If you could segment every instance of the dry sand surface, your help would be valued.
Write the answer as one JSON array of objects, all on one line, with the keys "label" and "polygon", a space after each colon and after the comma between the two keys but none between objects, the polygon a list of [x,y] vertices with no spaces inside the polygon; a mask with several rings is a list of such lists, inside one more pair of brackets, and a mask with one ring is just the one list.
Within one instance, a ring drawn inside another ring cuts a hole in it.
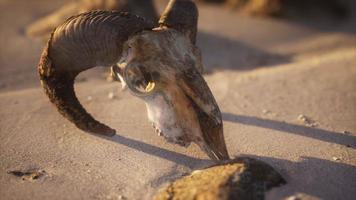
[{"label": "dry sand surface", "polygon": [[[204,75],[223,113],[225,138],[231,156],[246,155],[265,161],[277,169],[286,179],[288,184],[267,193],[268,199],[280,199],[299,193],[303,193],[315,198],[353,200],[356,194],[356,54],[355,15],[349,22],[329,21],[306,22],[252,18],[241,16],[222,7],[207,5],[200,5],[199,33],[198,44],[202,49],[204,62],[208,73]],[[112,138],[102,138],[82,132],[61,116],[49,102],[40,87],[36,71],[36,67],[43,44],[42,40],[26,38],[23,30],[28,24],[59,7],[64,1],[33,0],[0,0],[0,7],[0,176],[0,199],[149,199],[161,186],[194,170],[213,164],[194,144],[187,149],[166,143],[162,138],[156,135],[148,122],[144,104],[127,92],[119,91],[120,84],[106,82],[104,70],[98,69],[85,73],[75,87],[83,105],[98,119],[118,130],[118,134]],[[34,170],[42,174],[39,178],[24,175],[24,180],[7,172],[14,170]],[[107,98],[112,91],[115,98]]]}]

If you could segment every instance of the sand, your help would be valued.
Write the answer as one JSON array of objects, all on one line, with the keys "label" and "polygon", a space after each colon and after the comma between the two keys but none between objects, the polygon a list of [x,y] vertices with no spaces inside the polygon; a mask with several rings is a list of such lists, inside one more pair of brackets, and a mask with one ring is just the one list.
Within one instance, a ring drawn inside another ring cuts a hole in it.
[{"label": "sand", "polygon": [[[274,189],[267,194],[267,199],[280,199],[299,193],[322,199],[355,199],[356,163],[356,54],[355,15],[348,22],[328,21],[294,21],[254,18],[243,16],[222,7],[202,4],[200,10],[198,45],[201,49],[207,72],[204,76],[222,110],[226,143],[231,156],[248,156],[262,160],[271,165],[284,176],[288,183],[282,187]],[[82,132],[61,116],[49,102],[40,87],[36,71],[36,67],[43,44],[43,40],[26,38],[23,30],[28,24],[59,7],[63,2],[38,0],[31,2],[20,0],[0,0],[0,42],[2,46],[0,53],[0,199],[150,199],[159,188],[191,171],[213,164],[195,144],[186,149],[175,145],[168,144],[155,133],[147,119],[144,103],[127,92],[120,92],[120,83],[110,83],[105,80],[105,71],[101,69],[92,70],[82,75],[81,81],[76,84],[77,93],[84,106],[98,119],[119,131],[113,138],[104,138]],[[44,174],[36,179],[18,177],[8,173],[13,170],[30,171],[40,171]],[[110,93],[114,94],[114,98],[107,98]]]}]

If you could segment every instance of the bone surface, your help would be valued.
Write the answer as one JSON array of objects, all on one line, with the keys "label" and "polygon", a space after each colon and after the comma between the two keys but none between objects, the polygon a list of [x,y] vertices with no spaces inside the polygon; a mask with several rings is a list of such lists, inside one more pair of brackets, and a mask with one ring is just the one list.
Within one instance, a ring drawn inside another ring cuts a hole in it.
[{"label": "bone surface", "polygon": [[[231,157],[242,155],[253,157],[270,165],[286,178],[287,184],[266,192],[266,200],[287,199],[333,199],[354,200],[356,195],[354,184],[356,163],[355,144],[356,129],[355,125],[356,107],[355,84],[356,70],[355,33],[355,21],[327,24],[328,29],[318,29],[318,24],[311,26],[280,20],[244,17],[223,7],[200,3],[197,45],[201,48],[204,66],[207,72],[204,77],[221,110],[224,124],[224,136]],[[187,149],[168,143],[156,134],[148,121],[145,103],[128,92],[117,92],[120,83],[106,81],[99,68],[88,70],[78,76],[87,80],[75,83],[75,91],[82,104],[95,118],[117,130],[117,135],[109,139],[88,135],[61,116],[49,102],[40,85],[35,67],[44,46],[42,41],[26,37],[22,30],[41,15],[54,11],[70,1],[44,0],[0,0],[1,19],[0,38],[2,46],[0,58],[0,200],[19,199],[23,200],[42,199],[53,199],[90,200],[107,199],[150,200],[157,190],[182,177],[212,165],[213,161],[193,143]],[[46,174],[30,182],[8,173],[12,171],[31,172],[44,169]],[[298,120],[298,115],[304,115],[319,123],[317,127],[311,127]],[[106,97],[113,90],[117,98],[111,100]],[[267,110],[277,115],[264,114],[262,110]],[[162,8],[168,1],[162,0]],[[86,101],[90,95],[92,101]]]},{"label": "bone surface", "polygon": [[[141,73],[145,73],[150,77],[155,77],[153,80],[154,85],[151,91],[146,94],[138,91],[133,93],[139,96],[146,104],[148,115],[148,119],[155,124],[155,131],[164,136],[167,141],[187,147],[192,141],[197,144],[213,159],[228,159],[228,155],[224,141],[220,111],[209,88],[199,73],[201,65],[201,57],[196,54],[196,48],[191,42],[190,38],[173,29],[165,28],[158,28],[151,31],[146,31],[129,39],[124,47],[123,56],[118,65],[121,71],[127,71],[130,67],[130,76],[136,73],[137,75],[132,77],[144,76]],[[130,78],[125,78],[125,83],[133,91],[138,80],[130,80]],[[207,116],[204,120],[202,113]],[[150,82],[150,80],[143,81],[142,82]]]},{"label": "bone surface", "polygon": [[149,120],[156,124],[155,132],[163,136],[170,142],[186,147],[192,142],[196,143],[213,160],[224,160],[229,159],[224,137],[220,110],[210,90],[201,74],[202,70],[202,64],[200,52],[195,45],[198,11],[193,1],[177,1],[171,0],[160,20],[160,27],[153,28],[151,23],[141,17],[127,13],[112,11],[94,11],[72,16],[54,30],[42,54],[38,67],[41,83],[48,98],[57,108],[62,115],[83,131],[100,135],[111,136],[117,131],[93,118],[82,106],[77,98],[73,87],[76,76],[83,71],[98,66],[110,67],[116,80],[120,80],[123,87],[127,86],[132,94],[144,100],[147,106]]}]

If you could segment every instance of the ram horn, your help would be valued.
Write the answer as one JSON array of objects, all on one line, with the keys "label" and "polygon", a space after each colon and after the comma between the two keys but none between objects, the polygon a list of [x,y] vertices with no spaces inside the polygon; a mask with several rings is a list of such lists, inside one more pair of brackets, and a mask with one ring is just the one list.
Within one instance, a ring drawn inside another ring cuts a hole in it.
[{"label": "ram horn", "polygon": [[154,25],[137,16],[113,11],[94,11],[92,12],[84,13],[70,18],[65,22],[54,30],[42,54],[38,68],[42,85],[51,102],[55,105],[61,114],[83,131],[110,136],[115,135],[115,130],[95,120],[82,106],[75,95],[74,86],[75,77],[81,72],[96,66],[105,66],[109,67],[118,62],[121,56],[123,44],[130,36],[145,30],[152,30]]},{"label": "ram horn", "polygon": [[182,33],[186,36],[191,40],[192,44],[196,43],[197,24],[198,18],[198,10],[194,2],[187,0],[170,0],[170,1],[164,11],[159,20],[160,27],[172,28]]},{"label": "ram horn", "polygon": [[53,12],[48,15],[41,18],[30,24],[26,29],[26,34],[31,37],[37,37],[48,38],[53,29],[61,24],[68,18],[71,16],[86,12],[98,10],[116,11],[125,12],[129,12],[140,16],[144,18],[153,22],[156,22],[158,17],[155,9],[152,0],[131,0],[127,1],[119,0],[79,0],[77,1],[69,2]]}]

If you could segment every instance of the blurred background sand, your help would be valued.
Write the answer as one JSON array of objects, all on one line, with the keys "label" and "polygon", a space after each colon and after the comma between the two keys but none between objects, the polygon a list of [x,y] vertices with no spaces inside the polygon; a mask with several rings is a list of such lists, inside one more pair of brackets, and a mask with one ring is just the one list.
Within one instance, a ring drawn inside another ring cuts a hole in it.
[{"label": "blurred background sand", "polygon": [[[340,18],[318,13],[286,18],[252,16],[222,4],[199,3],[200,18],[199,22],[198,45],[201,49],[206,70],[205,77],[223,113],[225,139],[231,156],[248,155],[265,161],[276,168],[288,181],[287,185],[268,192],[268,199],[282,199],[300,192],[319,199],[354,199],[356,195],[355,184],[356,174],[356,19],[354,2],[351,1],[349,17]],[[84,106],[98,119],[118,130],[118,135],[111,139],[102,138],[82,132],[62,117],[49,102],[39,84],[36,68],[44,42],[39,38],[28,38],[25,34],[25,28],[31,23],[59,8],[68,1],[40,0],[0,0],[0,195],[3,199],[148,199],[164,184],[196,169],[213,164],[194,144],[187,149],[166,143],[163,139],[155,134],[147,120],[144,104],[127,92],[121,92],[119,83],[106,81],[107,71],[99,68],[89,71],[80,76],[76,88],[79,98]],[[13,170],[33,170],[44,170],[44,175],[37,180],[23,180],[6,172]],[[157,8],[161,11],[167,1],[157,0]]]}]

